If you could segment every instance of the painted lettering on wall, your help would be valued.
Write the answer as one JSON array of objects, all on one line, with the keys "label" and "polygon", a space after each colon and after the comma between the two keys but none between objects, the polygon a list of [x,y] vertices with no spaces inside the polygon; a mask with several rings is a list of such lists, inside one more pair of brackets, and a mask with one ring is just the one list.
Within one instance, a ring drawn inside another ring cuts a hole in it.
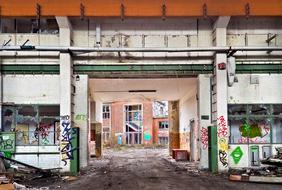
[{"label": "painted lettering on wall", "polygon": [[61,117],[61,126],[62,130],[61,135],[61,146],[60,144],[61,150],[61,156],[62,154],[61,160],[64,164],[65,167],[67,165],[69,161],[73,159],[73,153],[76,149],[77,148],[73,148],[71,141],[73,139],[72,135],[76,134],[75,133],[74,129],[73,131],[70,124],[70,117],[68,116],[65,116]]},{"label": "painted lettering on wall", "polygon": [[77,120],[86,121],[87,119],[86,115],[84,114],[78,114],[75,116],[75,120]]},{"label": "painted lettering on wall", "polygon": [[203,146],[203,149],[207,149],[208,147],[208,129],[203,127],[202,126],[201,133],[201,142]]},{"label": "painted lettering on wall", "polygon": [[239,127],[240,135],[241,133],[241,138],[238,139],[238,143],[248,143],[249,140],[249,143],[270,143],[270,126],[266,124],[261,124],[255,123],[251,124],[245,123]]},{"label": "painted lettering on wall", "polygon": [[14,152],[15,148],[15,137],[11,137],[10,139],[10,135],[6,134],[0,134],[0,151],[5,151]]},{"label": "painted lettering on wall", "polygon": [[40,141],[40,145],[46,145],[50,144],[49,139],[48,141],[48,137],[50,133],[50,129],[53,125],[52,124],[48,125],[42,124],[42,123],[37,127],[36,128],[34,132],[34,137],[38,140],[36,141]]},{"label": "painted lettering on wall", "polygon": [[225,116],[221,116],[217,119],[218,123],[218,135],[219,155],[219,159],[221,163],[224,167],[227,167],[228,165],[228,153],[227,155],[228,149],[228,130],[227,123],[224,117]]},{"label": "painted lettering on wall", "polygon": [[218,121],[218,136],[221,137],[226,137],[228,136],[228,132],[227,123],[224,117],[225,116],[221,116],[217,119]]},{"label": "painted lettering on wall", "polygon": [[238,164],[240,161],[243,155],[243,151],[241,150],[240,146],[239,146],[235,148],[231,154],[232,157],[235,164]]},{"label": "painted lettering on wall", "polygon": [[227,159],[227,155],[226,151],[222,150],[219,150],[219,157],[220,161],[224,167],[227,167],[228,165]]}]

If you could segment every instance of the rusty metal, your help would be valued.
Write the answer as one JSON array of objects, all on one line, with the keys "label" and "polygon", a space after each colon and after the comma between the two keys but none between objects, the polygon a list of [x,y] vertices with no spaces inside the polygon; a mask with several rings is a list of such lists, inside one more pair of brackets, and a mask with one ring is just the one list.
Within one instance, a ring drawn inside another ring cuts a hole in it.
[{"label": "rusty metal", "polygon": [[125,15],[125,8],[123,3],[121,3],[120,10],[120,16],[122,21],[124,21]]},{"label": "rusty metal", "polygon": [[36,6],[36,12],[37,26],[38,31],[40,31],[41,25],[40,27],[41,22],[40,24],[41,14],[41,5],[37,3]]},{"label": "rusty metal", "polygon": [[81,2],[80,7],[80,19],[83,20],[85,16],[85,7]]},{"label": "rusty metal", "polygon": [[[2,16],[5,17],[31,16],[36,17],[36,13],[33,6],[39,3],[42,9],[41,16],[80,16],[80,9],[77,8],[82,2],[85,8],[85,16],[110,17],[120,17],[121,9],[121,3],[126,9],[125,17],[161,17],[162,13],[159,8],[164,4],[163,0],[106,0],[84,0],[80,1],[76,0],[47,0],[0,0],[0,4],[2,9]],[[244,16],[248,15],[255,16],[282,16],[282,0],[204,0],[165,0],[166,10],[166,17],[175,16],[203,16],[203,6],[205,3],[208,8],[208,16]]]},{"label": "rusty metal", "polygon": [[203,17],[206,18],[207,18],[207,7],[206,2],[203,6]]},{"label": "rusty metal", "polygon": [[245,12],[246,18],[249,18],[250,14],[250,5],[248,2],[245,6]]},{"label": "rusty metal", "polygon": [[166,18],[166,5],[164,3],[162,6],[162,20],[165,20]]}]

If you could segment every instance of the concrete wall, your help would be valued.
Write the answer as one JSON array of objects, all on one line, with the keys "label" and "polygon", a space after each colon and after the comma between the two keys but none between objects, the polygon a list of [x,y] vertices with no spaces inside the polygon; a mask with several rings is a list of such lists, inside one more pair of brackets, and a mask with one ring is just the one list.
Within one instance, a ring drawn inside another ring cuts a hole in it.
[{"label": "concrete wall", "polygon": [[89,89],[88,82],[88,76],[86,75],[79,75],[79,81],[75,81],[74,83],[76,90],[75,89],[74,102],[74,127],[78,127],[80,130],[79,154],[80,158],[80,167],[84,167],[88,165],[89,155],[88,143],[90,143],[89,134],[89,123],[88,94],[89,96],[88,89]]},{"label": "concrete wall", "polygon": [[180,126],[179,130],[180,134],[180,148],[182,149],[186,149],[191,152],[191,159],[193,160],[197,160],[198,158],[198,152],[197,147],[198,143],[197,138],[198,140],[198,126],[197,105],[197,88],[196,84],[192,86],[191,87],[191,91],[182,98],[180,99],[179,108],[179,114]]},{"label": "concrete wall", "polygon": [[5,75],[3,78],[3,96],[4,94],[3,101],[5,102],[9,102],[17,104],[59,104],[60,102],[59,90],[60,86],[58,85],[60,80],[59,75]]},{"label": "concrete wall", "polygon": [[[248,104],[263,103],[270,103],[268,104],[282,103],[282,92],[281,88],[282,80],[282,75],[280,74],[259,74],[261,75],[253,74],[239,74],[237,75],[238,79],[238,83],[234,83],[234,85],[233,86],[228,88],[228,103],[231,104],[244,104],[250,103]],[[251,84],[251,79],[258,79],[258,84]]]},{"label": "concrete wall", "polygon": [[208,168],[208,128],[211,124],[211,101],[210,82],[211,80],[209,75],[199,75],[198,78],[198,99],[199,99],[198,103],[198,107],[199,111],[198,110],[199,124],[199,129],[200,133],[199,138],[199,142],[201,147],[200,150],[200,163],[199,167],[202,169]]}]

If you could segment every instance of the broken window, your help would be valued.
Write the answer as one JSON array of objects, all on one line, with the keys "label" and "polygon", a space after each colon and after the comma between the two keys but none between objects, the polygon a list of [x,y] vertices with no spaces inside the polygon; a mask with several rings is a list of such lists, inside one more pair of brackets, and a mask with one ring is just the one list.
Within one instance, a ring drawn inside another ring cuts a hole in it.
[{"label": "broken window", "polygon": [[16,127],[15,120],[15,108],[12,106],[3,106],[2,117],[3,118],[2,121],[2,130],[5,132],[15,131],[15,125]]},{"label": "broken window", "polygon": [[166,121],[163,121],[159,122],[159,129],[168,129],[168,122]]},{"label": "broken window", "polygon": [[110,117],[110,105],[103,105],[103,119],[109,119]]},{"label": "broken window", "polygon": [[49,106],[27,105],[16,105],[14,106],[3,106],[3,114],[2,114],[4,130],[7,131],[16,131],[16,145],[54,145],[59,143],[60,129],[59,106]]},{"label": "broken window", "polygon": [[1,32],[4,33],[35,33],[54,34],[58,34],[59,32],[59,28],[57,22],[55,18],[49,17],[51,18],[42,18],[38,20],[34,18],[19,18],[15,19],[7,18],[2,19]]},{"label": "broken window", "polygon": [[264,144],[273,143],[282,143],[282,117],[281,115],[282,105],[276,105],[253,104],[251,105],[229,105],[228,107],[230,131],[230,143],[236,143],[251,144],[260,143]]},{"label": "broken window", "polygon": [[158,137],[159,139],[159,141],[158,141],[160,145],[168,145],[168,137]]},{"label": "broken window", "polygon": [[126,137],[126,143],[129,144],[141,144],[142,140],[142,105],[126,105],[125,108],[125,119]]}]

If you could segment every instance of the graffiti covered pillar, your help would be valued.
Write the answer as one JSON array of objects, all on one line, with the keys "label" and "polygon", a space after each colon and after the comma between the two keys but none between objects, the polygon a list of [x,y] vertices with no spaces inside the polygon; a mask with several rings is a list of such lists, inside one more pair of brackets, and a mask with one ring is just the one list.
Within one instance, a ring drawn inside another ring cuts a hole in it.
[{"label": "graffiti covered pillar", "polygon": [[172,149],[179,149],[180,147],[179,127],[179,101],[169,101],[169,106],[168,104],[169,110],[169,154],[172,155]]},{"label": "graffiti covered pillar", "polygon": [[[229,135],[227,119],[227,72],[226,68],[227,62],[227,57],[226,53],[216,53],[214,59],[214,73],[212,83],[212,119],[213,123],[217,126],[218,140],[218,172],[224,172],[228,170],[228,141]],[[227,26],[231,17],[219,17],[215,23],[214,28],[215,46],[226,46],[226,40]]]},{"label": "graffiti covered pillar", "polygon": [[210,87],[210,75],[199,75],[198,78],[198,104],[199,112],[198,110],[199,125],[199,129],[200,139],[199,137],[200,145],[200,168],[203,169],[207,169],[208,167],[208,128],[211,124],[211,106],[210,108],[211,103],[210,94],[211,96]]},{"label": "graffiti covered pillar", "polygon": [[[72,75],[73,71],[72,70],[72,59],[70,53],[66,52],[60,54],[60,58],[59,56],[60,62],[60,114],[61,118],[60,123],[60,150],[61,160],[60,167],[62,167],[62,172],[70,172],[70,162],[73,158],[72,155],[73,149],[71,141],[72,139],[72,98]],[[71,25],[67,17],[56,17],[60,32],[60,46],[71,46]]]}]

